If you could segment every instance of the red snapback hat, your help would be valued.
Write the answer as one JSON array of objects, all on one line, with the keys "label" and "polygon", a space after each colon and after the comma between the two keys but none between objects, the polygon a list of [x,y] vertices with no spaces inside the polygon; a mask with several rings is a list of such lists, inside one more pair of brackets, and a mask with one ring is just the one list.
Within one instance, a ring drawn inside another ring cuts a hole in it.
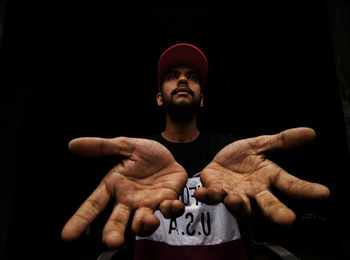
[{"label": "red snapback hat", "polygon": [[202,87],[205,85],[207,79],[208,69],[208,62],[206,57],[200,49],[190,44],[185,43],[181,43],[172,46],[167,49],[160,57],[158,64],[158,79],[159,89],[164,78],[167,72],[172,68],[176,66],[185,65],[191,67],[196,73],[200,80]]}]

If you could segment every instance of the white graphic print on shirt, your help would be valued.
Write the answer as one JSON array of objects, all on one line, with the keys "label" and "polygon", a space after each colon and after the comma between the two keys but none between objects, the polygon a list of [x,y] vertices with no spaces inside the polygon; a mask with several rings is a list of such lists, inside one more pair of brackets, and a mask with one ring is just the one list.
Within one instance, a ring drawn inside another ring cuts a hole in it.
[{"label": "white graphic print on shirt", "polygon": [[240,239],[240,233],[236,219],[231,214],[222,203],[215,205],[207,205],[197,201],[193,194],[195,190],[201,186],[200,177],[196,177],[192,178],[189,178],[182,194],[179,199],[182,200],[185,205],[185,213],[181,216],[175,219],[165,219],[158,209],[155,214],[160,220],[160,225],[156,231],[151,235],[147,237],[136,237],[137,240],[142,239],[163,242],[172,245],[215,245],[234,240]]}]

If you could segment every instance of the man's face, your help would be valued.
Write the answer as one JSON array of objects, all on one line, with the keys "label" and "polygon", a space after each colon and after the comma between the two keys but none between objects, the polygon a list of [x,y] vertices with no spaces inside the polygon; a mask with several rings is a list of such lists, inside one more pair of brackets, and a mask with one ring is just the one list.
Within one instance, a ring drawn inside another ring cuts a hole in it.
[{"label": "man's face", "polygon": [[157,102],[159,106],[164,105],[165,109],[171,108],[172,109],[186,110],[187,107],[191,110],[195,110],[203,106],[203,97],[201,92],[201,88],[198,76],[196,74],[191,68],[184,66],[179,66],[170,70],[166,75],[162,84],[162,93],[158,93],[157,98]]}]

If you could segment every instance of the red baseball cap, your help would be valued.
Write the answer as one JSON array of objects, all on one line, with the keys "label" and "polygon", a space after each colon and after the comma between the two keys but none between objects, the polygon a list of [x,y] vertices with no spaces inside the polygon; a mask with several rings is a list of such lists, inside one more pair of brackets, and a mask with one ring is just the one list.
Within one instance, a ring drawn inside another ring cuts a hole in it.
[{"label": "red baseball cap", "polygon": [[181,43],[172,46],[167,49],[160,57],[158,64],[158,77],[159,89],[164,78],[169,70],[174,67],[184,65],[191,67],[196,73],[200,80],[202,87],[205,85],[207,79],[208,69],[208,62],[206,57],[201,50],[193,45],[185,43]]}]

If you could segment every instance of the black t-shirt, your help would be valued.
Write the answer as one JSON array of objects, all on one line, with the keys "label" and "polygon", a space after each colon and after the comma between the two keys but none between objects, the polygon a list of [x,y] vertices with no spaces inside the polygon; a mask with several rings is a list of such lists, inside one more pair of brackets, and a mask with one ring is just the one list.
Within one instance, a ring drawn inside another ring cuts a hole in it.
[{"label": "black t-shirt", "polygon": [[156,141],[164,145],[172,154],[177,162],[185,168],[190,178],[191,177],[199,172],[207,165],[212,161],[215,156],[222,148],[236,140],[231,136],[227,136],[214,134],[206,132],[201,132],[197,139],[192,142],[186,143],[176,143],[170,142],[163,138],[160,132],[148,137],[148,138]]}]

